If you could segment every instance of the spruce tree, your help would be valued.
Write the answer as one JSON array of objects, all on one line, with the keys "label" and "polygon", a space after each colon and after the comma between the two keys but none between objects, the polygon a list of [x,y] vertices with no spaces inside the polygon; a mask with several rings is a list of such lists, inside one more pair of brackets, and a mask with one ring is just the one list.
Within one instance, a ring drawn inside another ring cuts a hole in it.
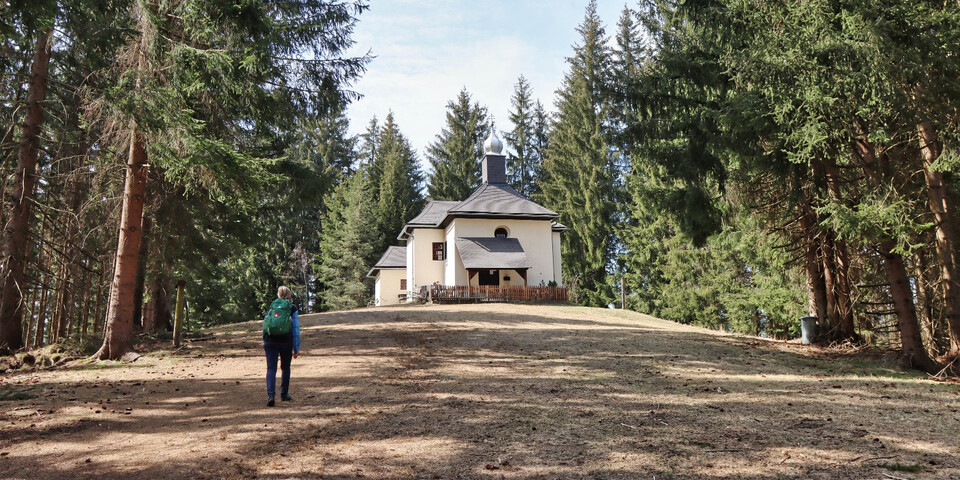
[{"label": "spruce tree", "polygon": [[427,187],[428,196],[437,200],[464,200],[480,183],[480,160],[483,154],[482,143],[491,127],[486,108],[472,101],[470,94],[464,88],[455,99],[447,103],[446,127],[427,148],[426,154],[432,168]]},{"label": "spruce tree", "polygon": [[283,166],[282,174],[290,179],[290,188],[286,190],[279,201],[298,216],[299,231],[290,237],[291,242],[305,241],[309,251],[315,251],[315,234],[320,227],[320,217],[324,210],[324,201],[336,185],[351,174],[356,155],[357,138],[348,134],[349,122],[344,108],[337,108],[326,115],[314,116],[303,121],[295,144],[288,150],[287,161]]},{"label": "spruce tree", "polygon": [[379,144],[381,132],[381,127],[378,119],[375,115],[369,122],[366,130],[359,135],[358,144],[358,149],[356,157],[359,164],[367,167],[369,173],[372,177],[372,181],[375,185],[379,184],[380,175],[377,160],[379,153]]},{"label": "spruce tree", "polygon": [[397,236],[405,224],[421,211],[424,203],[421,191],[423,179],[416,155],[408,140],[402,135],[391,111],[387,116],[383,125],[380,129],[377,142],[378,148],[375,163],[379,176],[375,197],[377,202],[378,238],[376,251],[382,253],[390,245],[395,244]]},{"label": "spruce tree", "polygon": [[[244,210],[254,208],[262,190],[277,178],[269,169],[276,163],[268,157],[283,155],[282,146],[298,120],[311,111],[329,112],[351,98],[343,86],[362,72],[367,58],[343,58],[342,53],[351,45],[350,34],[356,17],[366,6],[311,0],[287,4],[242,4],[217,1],[183,0],[166,3],[136,3],[136,31],[114,68],[116,83],[100,106],[101,118],[113,125],[118,147],[129,152],[114,274],[103,346],[96,356],[103,359],[118,359],[132,346],[132,330],[140,236],[148,166],[174,184]],[[309,52],[310,58],[297,58]]]},{"label": "spruce tree", "polygon": [[632,105],[626,101],[628,93],[637,88],[636,82],[641,78],[641,71],[647,54],[646,45],[638,31],[637,13],[625,6],[621,13],[615,38],[615,46],[612,51],[611,76],[609,89],[614,107],[613,116],[617,121],[616,129],[622,129],[624,120],[633,116]]},{"label": "spruce tree", "polygon": [[299,140],[289,152],[282,174],[290,179],[289,187],[279,191],[270,203],[275,202],[278,219],[277,229],[283,239],[288,268],[283,273],[283,280],[294,289],[295,295],[305,299],[307,303],[301,307],[308,308],[311,293],[315,288],[308,279],[311,275],[308,259],[319,254],[319,243],[318,232],[323,230],[322,217],[326,209],[325,202],[337,185],[351,175],[355,158],[356,138],[348,134],[349,124],[344,108],[338,108],[325,115],[320,115],[304,120]]},{"label": "spruce tree", "polygon": [[0,266],[0,337],[0,346],[15,350],[24,346],[22,325],[24,300],[22,291],[26,290],[25,271],[28,232],[30,225],[37,165],[41,145],[40,137],[44,114],[44,107],[48,86],[48,75],[51,53],[50,41],[53,31],[53,5],[49,5],[49,10],[40,13],[46,18],[38,30],[32,32],[36,39],[33,48],[33,58],[30,65],[29,87],[26,97],[26,113],[23,118],[15,177],[9,198],[3,198],[3,217],[9,219],[3,226],[2,259]]},{"label": "spruce tree", "polygon": [[612,289],[606,284],[607,268],[612,248],[612,222],[614,210],[614,182],[612,162],[608,140],[606,108],[604,89],[610,60],[604,29],[596,11],[596,1],[591,1],[587,8],[586,15],[578,29],[582,42],[575,47],[574,55],[568,59],[569,69],[557,94],[557,118],[550,133],[550,145],[543,160],[544,177],[541,182],[544,205],[558,213],[562,222],[571,229],[563,235],[563,270],[571,286],[580,294],[578,300],[588,305],[603,305],[612,299]]},{"label": "spruce tree", "polygon": [[542,189],[540,185],[542,181],[543,175],[542,163],[549,146],[549,140],[552,121],[551,117],[544,108],[540,100],[537,100],[534,105],[533,114],[533,132],[531,146],[533,155],[537,160],[533,173],[534,181],[529,185],[530,189],[529,197],[536,199],[541,199]]},{"label": "spruce tree", "polygon": [[373,250],[377,240],[377,205],[373,198],[373,188],[366,168],[361,166],[350,178],[337,187],[328,202],[328,209],[323,219],[324,229],[320,234],[320,254],[316,268],[318,280],[325,288],[319,294],[322,309],[347,309],[365,305],[371,294],[369,280],[364,277],[380,252]]},{"label": "spruce tree", "polygon": [[520,193],[528,197],[536,190],[534,185],[540,161],[535,145],[536,121],[531,87],[526,78],[521,75],[518,79],[511,101],[512,109],[509,113],[509,119],[514,127],[504,135],[507,146],[512,150],[507,159],[507,173],[509,183]]}]

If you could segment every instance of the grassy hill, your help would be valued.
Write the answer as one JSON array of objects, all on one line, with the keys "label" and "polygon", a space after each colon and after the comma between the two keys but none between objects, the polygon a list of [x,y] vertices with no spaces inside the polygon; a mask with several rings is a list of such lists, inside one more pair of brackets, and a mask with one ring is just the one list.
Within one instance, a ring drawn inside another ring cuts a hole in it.
[{"label": "grassy hill", "polygon": [[155,349],[133,363],[74,364],[55,370],[13,373],[0,378],[0,469],[7,478],[154,478],[595,479],[811,479],[960,479],[960,385],[934,382],[914,372],[901,371],[881,356],[843,355],[817,348],[731,335],[676,324],[630,312],[575,307],[498,305],[378,308],[303,316],[303,356],[293,361],[292,401],[265,407],[264,368],[257,321],[220,328],[176,351]]}]

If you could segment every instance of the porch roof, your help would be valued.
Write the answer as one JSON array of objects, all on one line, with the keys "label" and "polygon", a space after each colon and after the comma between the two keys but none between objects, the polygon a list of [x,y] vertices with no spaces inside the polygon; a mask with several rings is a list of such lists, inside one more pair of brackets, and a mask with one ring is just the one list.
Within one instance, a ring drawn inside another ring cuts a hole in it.
[{"label": "porch roof", "polygon": [[469,270],[486,269],[501,269],[524,270],[532,268],[519,241],[515,238],[457,237],[456,242],[456,247],[465,268]]}]

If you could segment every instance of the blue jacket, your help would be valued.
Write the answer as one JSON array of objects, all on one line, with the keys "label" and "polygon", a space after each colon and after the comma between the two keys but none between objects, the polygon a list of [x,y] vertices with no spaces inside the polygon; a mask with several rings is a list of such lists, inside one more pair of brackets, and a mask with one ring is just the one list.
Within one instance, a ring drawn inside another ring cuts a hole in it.
[{"label": "blue jacket", "polygon": [[296,304],[293,303],[291,315],[292,325],[291,332],[286,335],[286,338],[281,338],[269,336],[266,332],[263,332],[263,339],[264,345],[279,347],[287,346],[292,344],[293,349],[295,353],[299,353],[300,341],[300,327],[298,317],[298,308]]}]

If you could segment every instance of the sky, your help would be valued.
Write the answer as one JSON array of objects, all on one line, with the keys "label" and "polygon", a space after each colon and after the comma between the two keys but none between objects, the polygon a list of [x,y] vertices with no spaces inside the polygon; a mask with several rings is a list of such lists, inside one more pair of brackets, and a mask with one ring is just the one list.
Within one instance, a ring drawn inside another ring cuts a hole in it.
[{"label": "sky", "polygon": [[[445,126],[446,105],[464,88],[493,115],[498,131],[509,130],[510,100],[519,75],[525,76],[533,89],[534,98],[539,99],[548,111],[554,111],[554,92],[560,87],[567,68],[566,59],[580,40],[576,29],[584,17],[587,0],[503,0],[481,1],[449,0],[370,0],[370,8],[360,16],[353,35],[356,44],[349,55],[361,55],[369,51],[374,57],[365,74],[351,89],[364,96],[348,108],[352,134],[362,133],[375,115],[381,121],[391,110],[401,131],[409,140],[423,163],[425,150]],[[621,0],[598,0],[598,13],[606,28],[607,35],[612,36],[625,2]]]}]

